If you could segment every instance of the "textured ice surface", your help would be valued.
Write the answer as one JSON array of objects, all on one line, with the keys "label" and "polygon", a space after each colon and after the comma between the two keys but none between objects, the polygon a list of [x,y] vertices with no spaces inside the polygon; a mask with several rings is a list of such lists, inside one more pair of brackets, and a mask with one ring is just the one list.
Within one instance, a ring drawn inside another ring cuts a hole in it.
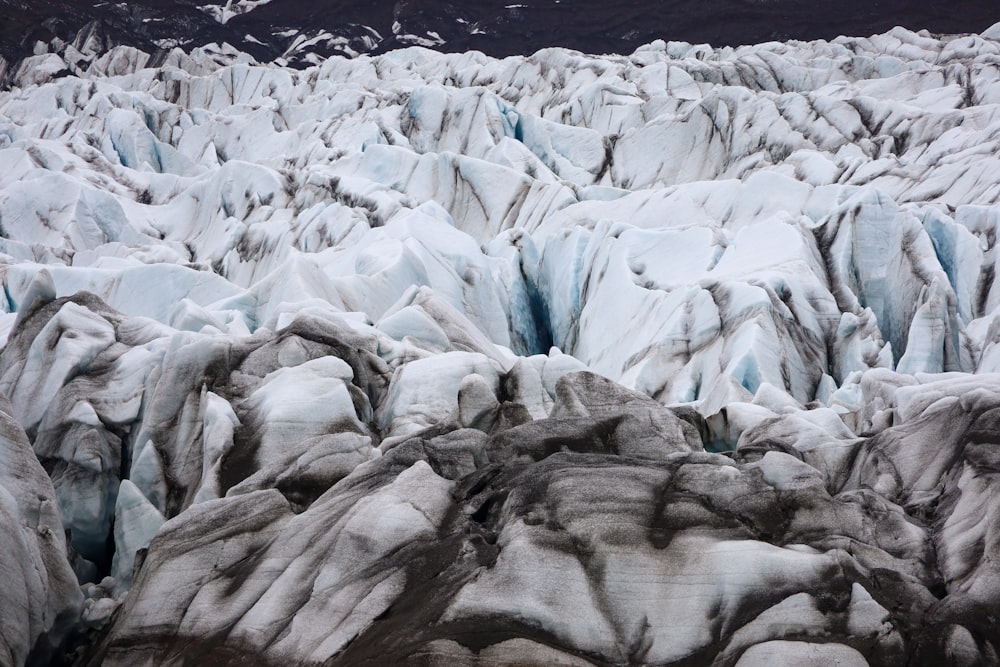
[{"label": "textured ice surface", "polygon": [[86,665],[198,664],[996,664],[1000,659],[1000,495],[1000,296],[995,283],[1000,200],[1000,43],[997,32],[941,38],[897,29],[883,36],[717,49],[657,41],[629,55],[595,57],[557,48],[499,60],[475,52],[445,55],[418,48],[288,70],[223,46],[150,56],[126,47],[83,61],[67,50],[23,61],[0,96],[1,391],[9,452],[0,457],[0,569],[15,583],[0,601],[0,663],[40,663],[67,649]]}]

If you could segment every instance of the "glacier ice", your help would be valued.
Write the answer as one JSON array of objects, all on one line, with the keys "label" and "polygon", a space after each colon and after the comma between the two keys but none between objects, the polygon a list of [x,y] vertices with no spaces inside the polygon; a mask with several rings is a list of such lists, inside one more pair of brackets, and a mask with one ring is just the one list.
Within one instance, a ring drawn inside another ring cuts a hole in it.
[{"label": "glacier ice", "polygon": [[13,665],[35,662],[41,664],[58,657],[61,645],[71,633],[82,610],[83,598],[68,560],[56,492],[42,465],[32,452],[30,441],[14,416],[15,410],[5,397],[0,403],[0,422],[3,430],[0,439],[0,541],[0,571],[5,581],[3,623],[0,633],[0,662]]},{"label": "glacier ice", "polygon": [[898,29],[872,37],[720,48],[659,40],[626,55],[593,56],[557,48],[502,59],[408,48],[372,57],[319,59],[304,70],[258,62],[226,45],[150,55],[131,47],[84,53],[70,46],[16,63],[0,96],[0,331],[7,341],[0,355],[0,569],[13,583],[0,601],[0,663],[19,665],[71,658],[78,664],[577,664],[996,664],[1000,659],[1000,568],[996,561],[1000,424],[1000,293],[996,285],[1000,215],[1000,43],[996,26],[980,35],[935,36]]}]

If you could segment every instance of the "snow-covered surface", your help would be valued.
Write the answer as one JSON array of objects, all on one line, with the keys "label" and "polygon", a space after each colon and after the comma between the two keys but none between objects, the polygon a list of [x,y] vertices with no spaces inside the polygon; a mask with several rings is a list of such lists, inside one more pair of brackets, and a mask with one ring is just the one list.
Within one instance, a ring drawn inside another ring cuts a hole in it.
[{"label": "snow-covered surface", "polygon": [[261,5],[267,4],[273,0],[238,0],[234,3],[233,0],[227,0],[224,5],[214,4],[207,4],[197,8],[209,15],[219,23],[224,25],[232,18],[249,12]]},{"label": "snow-covered surface", "polygon": [[[35,563],[23,590],[5,592],[0,658],[19,665],[70,638],[85,664],[235,663],[249,654],[260,664],[391,664],[423,660],[475,664],[786,664],[797,655],[813,664],[995,664],[1000,650],[999,496],[1000,290],[995,282],[1000,193],[1000,31],[942,38],[900,29],[876,37],[725,48],[657,41],[627,56],[594,57],[555,48],[498,61],[474,52],[446,55],[415,47],[375,57],[331,58],[300,72],[255,61],[225,45],[171,53],[153,69],[146,54],[124,46],[90,59],[46,52],[23,61],[0,96],[0,329],[9,339],[0,356],[0,390],[9,400],[11,452],[0,470],[1,572]],[[23,499],[23,469],[38,478],[42,515]]]}]

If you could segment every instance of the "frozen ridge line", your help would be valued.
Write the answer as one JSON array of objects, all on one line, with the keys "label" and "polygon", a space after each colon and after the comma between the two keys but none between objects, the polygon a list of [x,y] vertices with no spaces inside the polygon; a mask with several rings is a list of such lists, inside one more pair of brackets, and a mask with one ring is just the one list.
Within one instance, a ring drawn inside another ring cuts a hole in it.
[{"label": "frozen ridge line", "polygon": [[936,37],[899,28],[877,37],[725,48],[657,41],[627,56],[590,56],[557,48],[503,60],[413,48],[294,70],[261,63],[224,45],[169,53],[149,68],[150,56],[127,46],[88,56],[75,47],[22,60],[0,94],[0,268],[3,274],[0,436],[0,664],[525,665],[1000,664],[1000,486],[1000,289],[996,286],[1000,185],[1000,24],[979,35]]}]

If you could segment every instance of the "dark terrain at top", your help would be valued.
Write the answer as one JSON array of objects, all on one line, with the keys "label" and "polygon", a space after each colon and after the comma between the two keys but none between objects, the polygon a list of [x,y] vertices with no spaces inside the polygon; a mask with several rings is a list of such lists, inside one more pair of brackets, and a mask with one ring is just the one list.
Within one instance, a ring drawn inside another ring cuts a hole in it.
[{"label": "dark terrain at top", "polygon": [[273,0],[221,23],[200,7],[212,0],[140,0],[136,2],[75,2],[71,0],[0,0],[0,56],[11,62],[30,54],[38,41],[48,44],[55,38],[71,43],[81,29],[105,48],[125,43],[153,53],[167,42],[187,49],[213,42],[227,42],[265,62],[284,56],[292,65],[302,61],[293,46],[297,36],[314,37],[322,31],[330,34],[306,48],[323,56],[341,53],[377,53],[418,43],[449,52],[477,50],[496,56],[527,54],[548,46],[563,46],[591,53],[629,53],[642,44],[659,39],[732,46],[774,40],[833,38],[839,35],[866,36],[900,25],[913,30],[927,29],[933,33],[979,32],[1000,20],[1000,5],[994,0],[913,1],[903,0],[625,0],[479,0],[475,2],[419,0],[361,2],[341,0]]}]

